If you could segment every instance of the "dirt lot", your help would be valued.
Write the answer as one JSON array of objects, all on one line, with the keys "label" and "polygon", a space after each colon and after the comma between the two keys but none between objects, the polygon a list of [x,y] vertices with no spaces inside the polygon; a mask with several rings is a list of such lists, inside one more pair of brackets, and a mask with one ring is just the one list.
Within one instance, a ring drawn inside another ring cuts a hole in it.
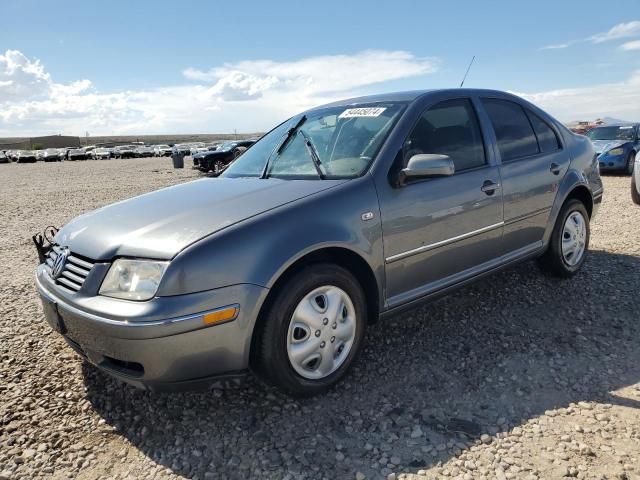
[{"label": "dirt lot", "polygon": [[118,200],[197,177],[194,171],[169,169],[170,158],[24,165],[0,165],[0,267],[0,479],[25,478],[328,478],[497,478],[640,478],[640,209],[629,201],[629,177],[605,177],[605,201],[592,228],[591,252],[583,271],[569,282],[542,277],[533,261],[484,280],[453,295],[373,326],[367,334],[367,347],[349,378],[326,396],[295,402],[252,378],[240,388],[194,394],[149,394],[123,385],[83,363],[44,322],[32,277],[37,258],[29,236],[49,224],[60,225],[80,213]]}]

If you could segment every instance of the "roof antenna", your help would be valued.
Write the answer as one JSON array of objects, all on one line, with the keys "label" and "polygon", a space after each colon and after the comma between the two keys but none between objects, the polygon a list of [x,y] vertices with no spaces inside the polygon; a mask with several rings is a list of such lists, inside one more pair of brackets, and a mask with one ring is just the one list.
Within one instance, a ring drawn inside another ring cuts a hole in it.
[{"label": "roof antenna", "polygon": [[464,76],[460,84],[459,88],[462,88],[465,81],[473,63],[475,59],[475,55],[474,55],[471,60],[466,71]]}]

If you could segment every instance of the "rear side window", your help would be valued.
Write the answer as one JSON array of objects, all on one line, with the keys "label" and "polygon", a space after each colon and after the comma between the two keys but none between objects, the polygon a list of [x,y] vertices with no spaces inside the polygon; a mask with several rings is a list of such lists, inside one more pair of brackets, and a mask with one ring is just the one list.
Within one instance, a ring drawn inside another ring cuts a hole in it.
[{"label": "rear side window", "polygon": [[454,163],[456,172],[478,167],[486,163],[483,141],[474,109],[469,100],[465,99],[456,99],[442,102],[426,110],[422,115],[405,143],[405,163],[415,154],[441,154],[448,155]]},{"label": "rear side window", "polygon": [[499,150],[503,162],[537,154],[539,151],[537,140],[532,127],[522,107],[516,103],[510,101],[493,99],[483,99],[482,102],[490,118],[495,132]]},{"label": "rear side window", "polygon": [[544,153],[548,153],[556,151],[561,148],[560,142],[552,128],[543,120],[538,116],[529,110],[527,110],[527,114],[530,120],[538,140],[540,150]]}]

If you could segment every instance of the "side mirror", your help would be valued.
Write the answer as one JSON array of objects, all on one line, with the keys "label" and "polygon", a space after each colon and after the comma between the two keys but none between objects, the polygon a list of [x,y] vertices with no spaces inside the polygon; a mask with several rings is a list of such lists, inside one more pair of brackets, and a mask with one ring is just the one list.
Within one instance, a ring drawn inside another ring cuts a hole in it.
[{"label": "side mirror", "polygon": [[403,184],[409,179],[416,178],[426,178],[433,177],[450,176],[455,173],[455,167],[453,161],[449,156],[438,154],[417,154],[410,158],[406,168],[402,169],[400,173],[400,183]]}]

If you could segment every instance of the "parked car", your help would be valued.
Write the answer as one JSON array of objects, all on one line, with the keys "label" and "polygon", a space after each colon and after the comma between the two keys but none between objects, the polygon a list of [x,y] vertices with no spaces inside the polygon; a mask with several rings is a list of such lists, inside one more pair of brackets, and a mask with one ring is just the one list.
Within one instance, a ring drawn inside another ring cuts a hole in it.
[{"label": "parked car", "polygon": [[110,159],[112,154],[110,149],[98,147],[91,152],[92,156],[93,159],[97,160],[101,160]]},{"label": "parked car", "polygon": [[177,144],[173,147],[172,151],[175,150],[175,151],[184,155],[187,156],[191,155],[191,145],[189,144]]},{"label": "parked car", "polygon": [[202,142],[195,142],[197,143],[190,144],[190,155],[192,156],[198,153],[205,151],[207,151],[207,149],[204,143]]},{"label": "parked car", "polygon": [[16,153],[15,158],[17,163],[33,163],[37,162],[37,151],[33,150],[21,150]]},{"label": "parked car", "polygon": [[213,151],[207,151],[196,154],[193,158],[193,165],[204,172],[212,171],[219,174],[230,163],[244,153],[245,150],[255,143],[255,140],[240,140],[226,142]]},{"label": "parked car", "polygon": [[65,153],[61,149],[55,148],[49,148],[44,150],[42,154],[42,159],[46,162],[55,162],[64,160]]},{"label": "parked car", "polygon": [[86,160],[90,157],[89,156],[86,151],[82,148],[73,148],[75,149],[70,149],[67,153],[67,157],[66,159],[70,161],[82,160]]},{"label": "parked car", "polygon": [[154,148],[154,152],[155,156],[160,157],[165,157],[170,156],[172,152],[172,148],[168,145],[164,144],[160,145],[156,145]]},{"label": "parked car", "polygon": [[322,392],[345,376],[363,346],[366,325],[477,280],[491,272],[537,256],[544,271],[559,277],[573,277],[584,263],[589,243],[590,221],[601,203],[603,190],[593,145],[535,106],[511,94],[490,90],[452,89],[370,96],[332,103],[295,116],[270,131],[219,176],[175,186],[107,206],[69,222],[53,237],[54,244],[35,274],[47,320],[84,359],[120,379],[150,389],[198,387],[252,369],[288,393],[303,396]]},{"label": "parked car", "polygon": [[154,151],[152,147],[142,145],[144,146],[140,146],[135,149],[135,157],[138,158],[149,157],[153,157],[154,155]]},{"label": "parked car", "polygon": [[635,204],[640,205],[640,152],[636,154],[635,161],[635,165],[631,181],[631,195],[632,199]]},{"label": "parked car", "polygon": [[623,172],[630,175],[633,173],[635,154],[640,150],[639,124],[620,124],[618,125],[602,125],[590,130],[586,134],[592,141],[598,155],[599,163],[601,172],[612,171]]},{"label": "parked car", "polygon": [[135,156],[135,151],[136,147],[130,145],[126,145],[124,146],[119,146],[115,148],[115,153],[116,151],[117,158],[134,158]]},{"label": "parked car", "polygon": [[0,151],[0,163],[10,163],[11,161],[9,157],[2,151]]}]

